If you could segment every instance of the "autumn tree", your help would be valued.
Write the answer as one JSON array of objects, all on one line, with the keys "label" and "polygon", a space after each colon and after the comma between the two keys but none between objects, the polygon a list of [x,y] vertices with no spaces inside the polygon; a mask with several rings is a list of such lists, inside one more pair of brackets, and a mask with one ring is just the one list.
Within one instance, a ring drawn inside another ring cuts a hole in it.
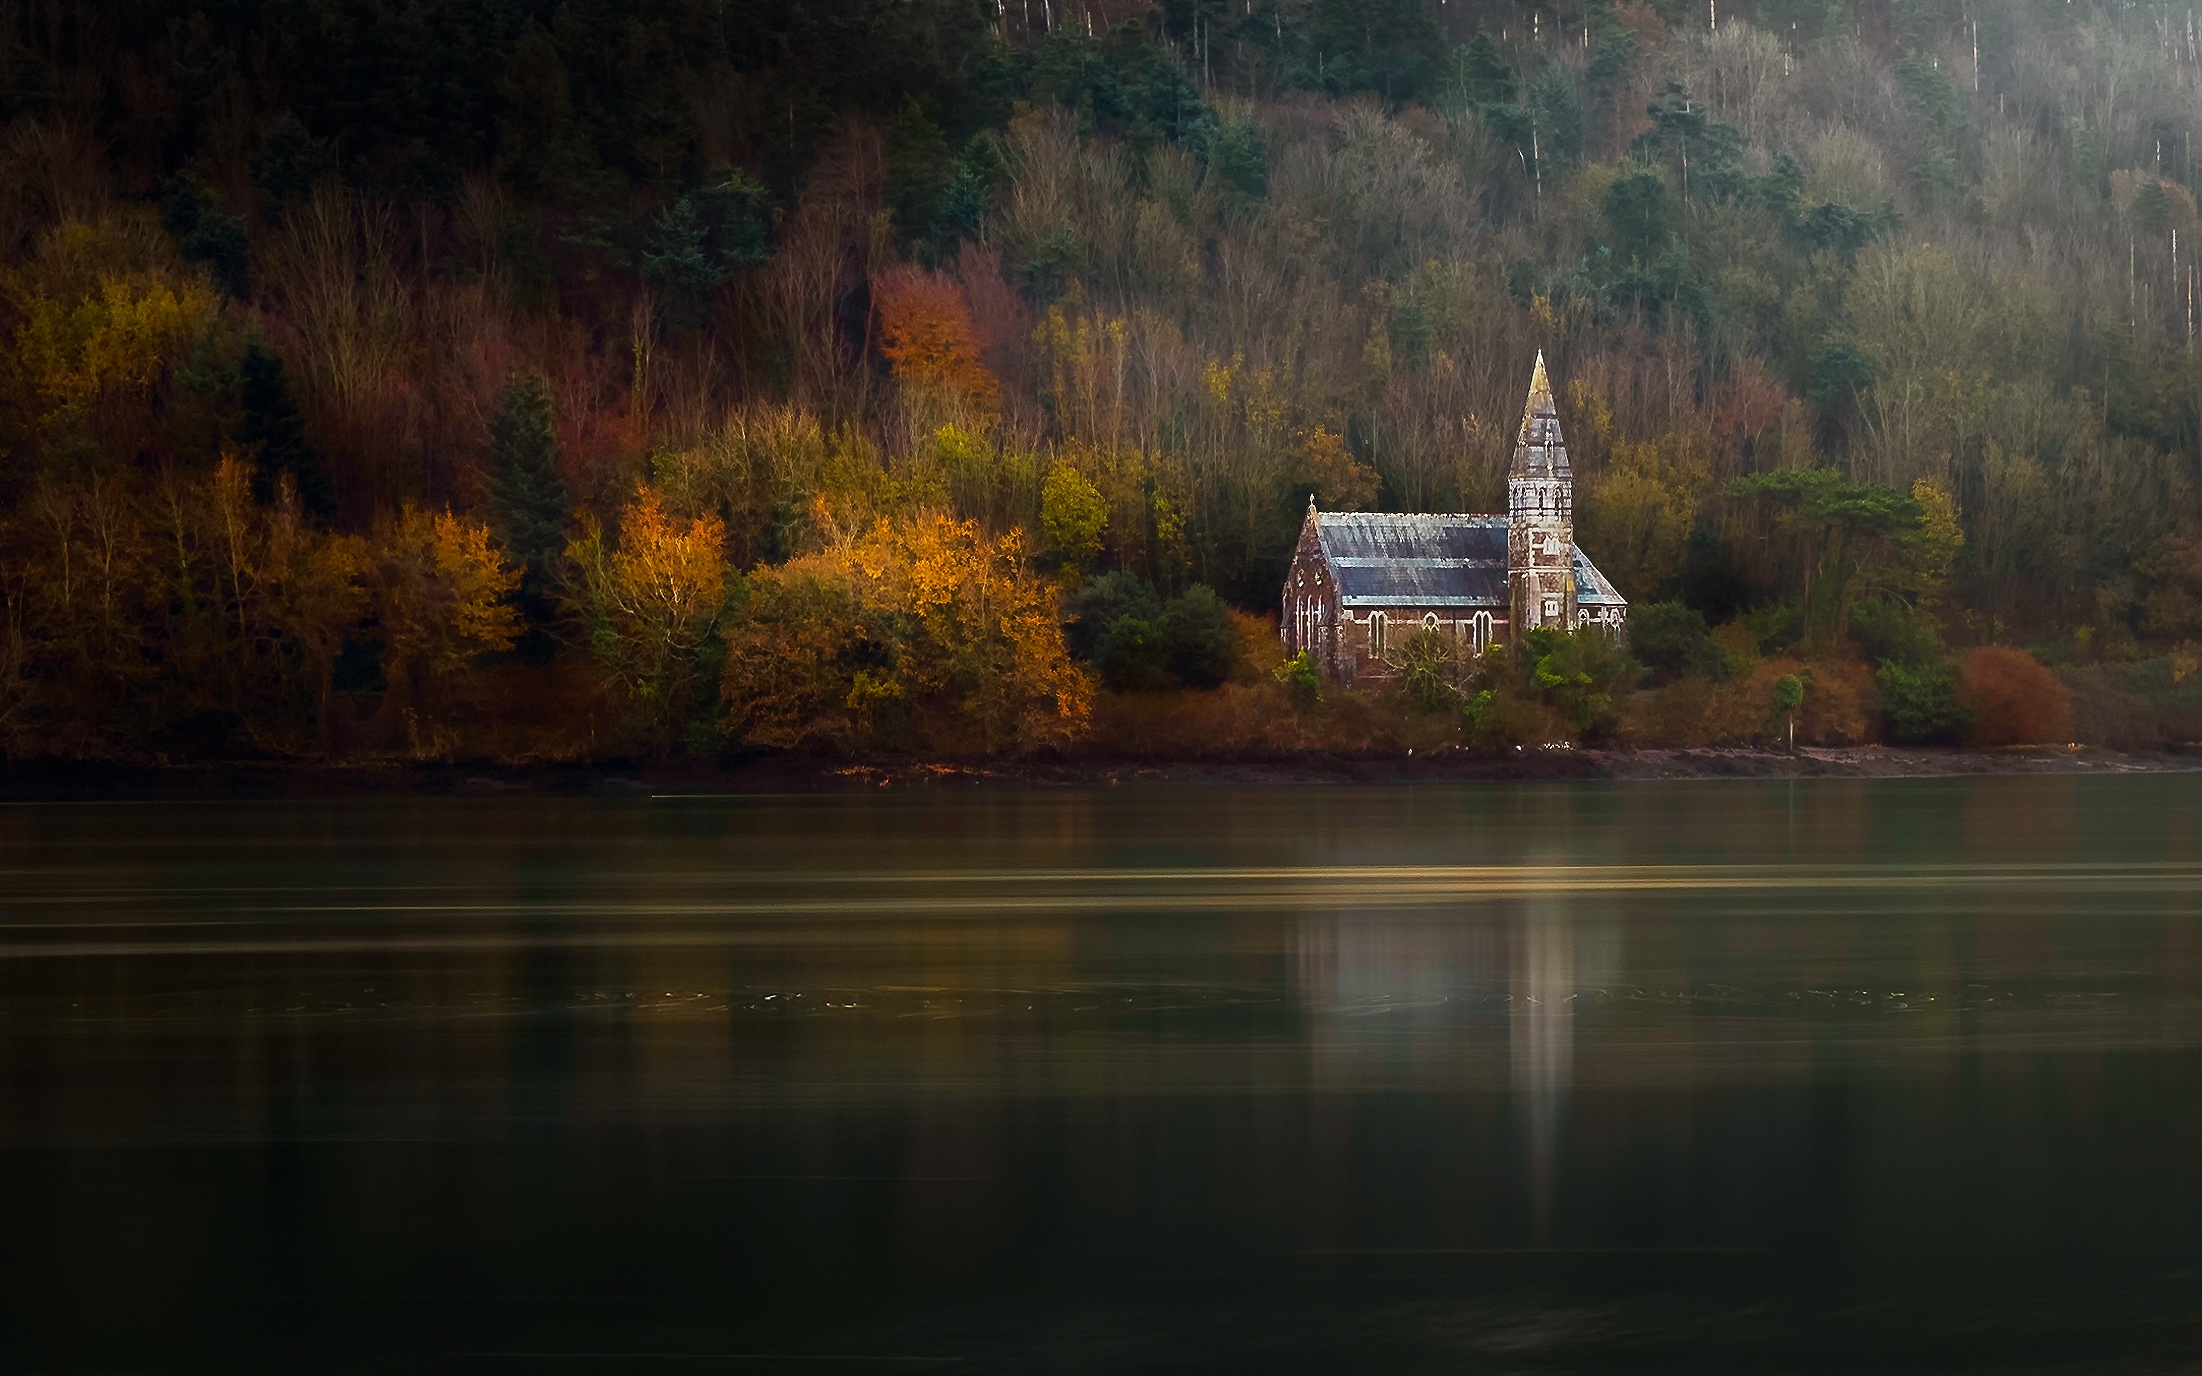
[{"label": "autumn tree", "polygon": [[879,322],[880,351],[890,362],[896,377],[906,384],[957,397],[989,411],[1000,405],[1000,384],[983,363],[981,350],[962,291],[944,276],[910,266],[875,275],[872,291]]},{"label": "autumn tree", "polygon": [[991,753],[1031,750],[1065,743],[1083,731],[1091,706],[1091,681],[1066,652],[1055,589],[1029,571],[1018,532],[990,539],[976,524],[933,514],[899,524],[882,522],[852,545],[753,574],[745,609],[731,627],[721,691],[732,730],[755,744],[782,747],[907,743]]},{"label": "autumn tree", "polygon": [[1083,569],[1100,552],[1108,521],[1108,507],[1102,495],[1088,479],[1069,464],[1059,464],[1050,470],[1041,490],[1041,525],[1048,546],[1072,573]]},{"label": "autumn tree", "polygon": [[1360,511],[1372,508],[1377,500],[1381,481],[1376,471],[1353,454],[1339,433],[1318,425],[1309,433],[1300,449],[1293,487],[1311,493],[1319,507],[1327,510]]},{"label": "autumn tree", "polygon": [[492,541],[489,527],[446,511],[430,512],[408,505],[379,525],[374,534],[374,605],[383,642],[383,670],[390,687],[392,707],[405,716],[416,750],[429,743],[420,733],[422,715],[442,708],[468,669],[486,655],[511,650],[521,629],[521,618],[507,600],[519,585],[519,572],[507,563]]},{"label": "autumn tree", "polygon": [[682,520],[669,515],[658,492],[644,486],[623,511],[615,539],[609,541],[599,525],[588,519],[566,553],[576,572],[575,605],[585,625],[594,656],[633,709],[644,739],[656,750],[669,750],[692,715],[726,609],[730,574],[724,557],[725,526],[712,515]]}]

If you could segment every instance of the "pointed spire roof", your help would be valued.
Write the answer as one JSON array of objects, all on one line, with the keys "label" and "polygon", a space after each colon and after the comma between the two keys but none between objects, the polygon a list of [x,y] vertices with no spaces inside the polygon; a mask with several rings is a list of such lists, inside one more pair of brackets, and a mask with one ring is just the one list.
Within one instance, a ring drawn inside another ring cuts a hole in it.
[{"label": "pointed spire roof", "polygon": [[1517,442],[1525,442],[1530,439],[1532,422],[1539,418],[1554,419],[1556,428],[1556,410],[1542,351],[1536,353],[1533,374]]},{"label": "pointed spire roof", "polygon": [[1510,473],[1512,478],[1569,478],[1571,471],[1547,370],[1540,350],[1537,355]]}]

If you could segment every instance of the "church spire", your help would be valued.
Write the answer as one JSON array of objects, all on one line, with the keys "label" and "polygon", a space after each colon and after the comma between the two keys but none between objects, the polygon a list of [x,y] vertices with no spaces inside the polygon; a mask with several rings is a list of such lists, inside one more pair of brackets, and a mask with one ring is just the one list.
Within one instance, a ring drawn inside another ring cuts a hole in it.
[{"label": "church spire", "polygon": [[1510,471],[1510,479],[1570,479],[1571,472],[1548,374],[1540,349],[1537,356]]},{"label": "church spire", "polygon": [[1572,630],[1578,623],[1573,567],[1572,474],[1542,353],[1538,353],[1509,477],[1508,563],[1512,632],[1518,635],[1542,625]]},{"label": "church spire", "polygon": [[1533,373],[1517,443],[1525,443],[1530,440],[1532,422],[1540,417],[1556,419],[1556,410],[1547,372],[1541,350],[1536,355]]}]

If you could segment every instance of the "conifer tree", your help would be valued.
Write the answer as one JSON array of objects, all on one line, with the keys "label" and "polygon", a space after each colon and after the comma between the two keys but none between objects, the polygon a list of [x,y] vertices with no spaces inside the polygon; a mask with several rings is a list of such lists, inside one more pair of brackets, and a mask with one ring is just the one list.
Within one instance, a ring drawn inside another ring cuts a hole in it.
[{"label": "conifer tree", "polygon": [[551,404],[546,384],[540,375],[528,374],[513,377],[492,427],[492,508],[500,539],[521,573],[521,601],[530,621],[540,624],[548,613],[551,574],[565,542],[564,528],[569,514],[569,499],[558,462]]},{"label": "conifer tree", "polygon": [[281,356],[261,339],[248,342],[241,363],[241,418],[236,431],[236,442],[251,455],[255,466],[254,497],[264,505],[274,502],[282,476],[290,476],[304,511],[325,524],[336,514],[334,483],[326,463],[306,440],[302,417],[289,389]]}]

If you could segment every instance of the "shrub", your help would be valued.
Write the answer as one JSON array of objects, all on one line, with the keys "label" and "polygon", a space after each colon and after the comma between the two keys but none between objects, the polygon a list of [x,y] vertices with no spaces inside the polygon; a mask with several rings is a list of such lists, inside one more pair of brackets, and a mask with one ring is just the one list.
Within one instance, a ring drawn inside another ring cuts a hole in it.
[{"label": "shrub", "polygon": [[1239,659],[1240,630],[1228,606],[1207,586],[1200,584],[1162,605],[1145,583],[1130,575],[1115,572],[1095,580],[1070,600],[1076,614],[1067,629],[1072,646],[1082,649],[1111,687],[1130,692],[1180,687],[1213,688],[1228,680]]},{"label": "shrub", "polygon": [[1307,650],[1302,650],[1286,660],[1273,671],[1273,677],[1289,689],[1297,703],[1303,706],[1315,704],[1321,700],[1321,678],[1311,655]]},{"label": "shrub", "polygon": [[1164,611],[1157,628],[1171,672],[1185,687],[1214,688],[1229,679],[1238,655],[1237,628],[1224,601],[1206,585],[1197,585],[1173,600]]},{"label": "shrub", "polygon": [[1103,637],[1119,618],[1130,616],[1151,622],[1159,617],[1162,608],[1153,589],[1138,576],[1120,571],[1103,574],[1080,587],[1065,600],[1065,639],[1072,654],[1091,663],[1097,659]]},{"label": "shrub", "polygon": [[1463,694],[1459,681],[1459,658],[1455,642],[1435,629],[1425,628],[1414,635],[1400,648],[1395,661],[1401,675],[1401,689],[1412,703],[1425,712],[1435,712],[1460,702]]},{"label": "shrub", "polygon": [[1118,618],[1107,627],[1100,641],[1093,661],[1108,686],[1122,691],[1146,691],[1168,688],[1173,682],[1165,641],[1155,622],[1144,617],[1127,615]]},{"label": "shrub", "polygon": [[1608,733],[1614,723],[1614,692],[1634,684],[1640,670],[1612,636],[1596,629],[1573,633],[1540,627],[1525,636],[1520,659],[1531,692],[1557,710],[1569,729],[1582,736]]},{"label": "shrub", "polygon": [[2054,672],[2024,651],[1995,645],[1974,648],[1964,659],[1958,700],[1972,719],[1972,741],[1984,745],[2060,742],[2071,739],[2072,709],[2070,693]]},{"label": "shrub", "polygon": [[751,574],[747,604],[728,630],[721,689],[729,727],[750,744],[783,748],[819,744],[848,748],[892,741],[903,726],[914,744],[996,753],[1062,745],[1082,733],[1091,710],[1091,680],[1065,653],[1055,587],[1030,573],[1019,533],[991,539],[976,523],[929,515],[905,524],[882,523],[850,546]]},{"label": "shrub", "polygon": [[1945,654],[1941,634],[1933,619],[1903,600],[1888,598],[1862,601],[1850,613],[1850,633],[1870,662],[1891,661],[1908,666],[1921,666],[1939,662]]},{"label": "shrub", "polygon": [[1889,659],[1879,666],[1878,681],[1882,708],[1891,741],[1907,744],[1946,743],[1962,736],[1969,719],[1957,696],[1957,675],[1947,663],[1939,662],[1911,667]]},{"label": "shrub", "polygon": [[1725,678],[1730,669],[1729,658],[1713,640],[1703,614],[1675,600],[1647,604],[1632,611],[1628,626],[1630,653],[1662,682],[1685,673],[1698,673],[1715,678]]}]

